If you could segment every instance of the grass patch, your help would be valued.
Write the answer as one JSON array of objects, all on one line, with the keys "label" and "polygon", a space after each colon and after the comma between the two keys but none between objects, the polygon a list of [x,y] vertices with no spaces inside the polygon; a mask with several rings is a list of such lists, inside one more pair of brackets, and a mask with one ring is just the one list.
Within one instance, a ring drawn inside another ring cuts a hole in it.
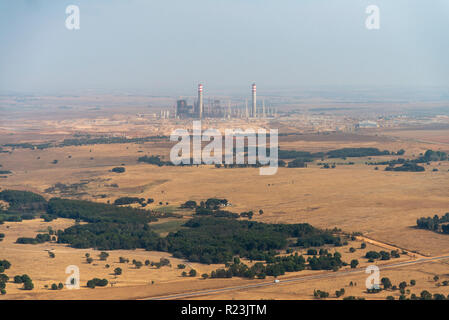
[{"label": "grass patch", "polygon": [[161,223],[151,224],[150,225],[150,229],[160,235],[167,234],[171,232],[175,232],[183,228],[182,225],[186,223],[186,220],[182,219],[178,219],[169,221]]}]

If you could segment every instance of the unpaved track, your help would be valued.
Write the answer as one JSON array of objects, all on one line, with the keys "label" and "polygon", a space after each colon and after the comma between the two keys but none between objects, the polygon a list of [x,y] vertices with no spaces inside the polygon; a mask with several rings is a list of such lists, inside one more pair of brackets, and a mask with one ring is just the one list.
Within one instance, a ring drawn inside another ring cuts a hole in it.
[{"label": "unpaved track", "polygon": [[[331,278],[345,276],[350,274],[365,273],[365,268],[358,268],[343,271],[333,272],[328,272],[320,274],[298,277],[288,279],[280,280],[279,283],[274,283],[273,281],[260,283],[255,284],[221,288],[200,291],[183,293],[164,296],[146,298],[143,300],[163,300],[182,299],[186,299],[199,296],[217,294],[229,291],[234,291],[238,290],[272,286],[277,285],[289,284],[295,282],[300,282],[321,279]],[[432,262],[447,259],[449,259],[449,255],[444,255],[442,256],[430,257],[407,261],[389,264],[380,266],[381,269],[390,269],[417,264]]]},{"label": "unpaved track", "polygon": [[406,251],[409,256],[413,259],[427,258],[425,256],[415,252],[410,252],[409,250],[402,248],[389,244],[363,236],[356,236],[356,239],[368,243],[372,244],[376,246],[384,248],[390,250],[398,250],[399,252]]}]

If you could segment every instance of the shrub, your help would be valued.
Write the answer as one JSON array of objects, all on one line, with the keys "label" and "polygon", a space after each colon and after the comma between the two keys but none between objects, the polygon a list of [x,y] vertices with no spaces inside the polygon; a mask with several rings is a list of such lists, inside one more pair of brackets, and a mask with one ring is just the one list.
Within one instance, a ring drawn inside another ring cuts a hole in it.
[{"label": "shrub", "polygon": [[108,285],[108,280],[107,279],[103,279],[95,278],[88,281],[87,284],[88,287],[93,289],[94,288],[97,286],[103,287]]},{"label": "shrub", "polygon": [[123,167],[116,167],[114,168],[110,171],[117,173],[123,173],[125,172],[125,168]]}]

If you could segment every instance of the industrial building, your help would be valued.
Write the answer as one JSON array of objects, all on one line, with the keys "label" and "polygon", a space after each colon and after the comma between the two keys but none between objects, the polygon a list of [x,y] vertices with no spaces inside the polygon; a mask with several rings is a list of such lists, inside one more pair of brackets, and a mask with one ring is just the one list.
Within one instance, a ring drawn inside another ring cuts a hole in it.
[{"label": "industrial building", "polygon": [[257,100],[256,85],[254,82],[251,87],[251,107],[248,106],[248,99],[245,99],[244,102],[235,102],[231,103],[231,100],[228,100],[226,106],[222,104],[221,100],[214,98],[204,98],[204,89],[203,84],[199,83],[198,86],[197,97],[192,104],[189,104],[187,99],[177,99],[174,117],[180,119],[188,119],[192,118],[196,119],[211,118],[221,118],[225,119],[238,118],[270,118],[276,116],[276,110],[270,106],[266,108],[264,99],[262,101],[262,106],[258,105]]}]

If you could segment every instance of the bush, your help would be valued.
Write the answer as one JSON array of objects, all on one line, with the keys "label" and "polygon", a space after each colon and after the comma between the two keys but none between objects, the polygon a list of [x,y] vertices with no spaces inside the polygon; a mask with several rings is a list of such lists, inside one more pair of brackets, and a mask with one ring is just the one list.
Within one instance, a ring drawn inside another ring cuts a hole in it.
[{"label": "bush", "polygon": [[103,251],[104,252],[101,252],[99,256],[101,258],[99,259],[103,261],[107,260],[108,256],[109,258],[109,254],[108,253]]},{"label": "bush", "polygon": [[10,268],[11,267],[11,263],[7,260],[0,260],[0,267],[2,267],[6,270]]},{"label": "bush", "polygon": [[197,207],[197,205],[196,201],[190,200],[188,201],[183,204],[182,203],[180,207],[183,208],[193,209]]},{"label": "bush", "polygon": [[129,263],[129,259],[123,257],[119,257],[119,263]]},{"label": "bush", "polygon": [[197,271],[193,269],[192,268],[189,272],[189,276],[191,277],[195,277],[197,275]]},{"label": "bush", "polygon": [[350,264],[351,268],[355,268],[357,267],[359,263],[358,260],[354,259],[352,259]]},{"label": "bush", "polygon": [[382,255],[375,251],[370,251],[366,253],[365,257],[368,259],[379,259],[381,256]]},{"label": "bush", "polygon": [[384,277],[384,278],[381,279],[381,282],[384,287],[384,289],[387,289],[391,288],[392,284],[389,278]]},{"label": "bush", "polygon": [[34,285],[31,280],[28,280],[25,282],[24,283],[23,289],[26,290],[32,290],[34,289]]},{"label": "bush", "polygon": [[92,289],[96,287],[96,286],[103,287],[107,286],[108,282],[108,280],[107,279],[103,279],[96,278],[89,280],[87,283],[87,287],[92,288]]},{"label": "bush", "polygon": [[125,172],[125,168],[123,167],[116,167],[114,168],[110,171],[117,173],[123,173]]},{"label": "bush", "polygon": [[314,296],[315,298],[319,298],[322,299],[327,298],[329,297],[329,293],[324,291],[318,290],[314,290]]}]

